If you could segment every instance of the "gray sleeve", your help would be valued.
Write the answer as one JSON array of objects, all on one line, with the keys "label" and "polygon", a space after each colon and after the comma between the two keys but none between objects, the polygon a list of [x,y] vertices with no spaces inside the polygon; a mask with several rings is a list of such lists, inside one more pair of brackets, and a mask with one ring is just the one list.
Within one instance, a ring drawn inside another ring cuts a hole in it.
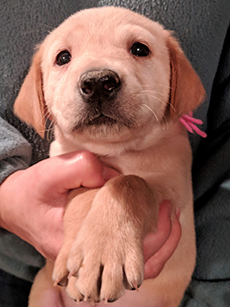
[{"label": "gray sleeve", "polygon": [[30,164],[31,158],[31,147],[29,143],[25,139],[16,129],[7,122],[0,117],[0,185],[4,179],[15,171],[27,168]]}]

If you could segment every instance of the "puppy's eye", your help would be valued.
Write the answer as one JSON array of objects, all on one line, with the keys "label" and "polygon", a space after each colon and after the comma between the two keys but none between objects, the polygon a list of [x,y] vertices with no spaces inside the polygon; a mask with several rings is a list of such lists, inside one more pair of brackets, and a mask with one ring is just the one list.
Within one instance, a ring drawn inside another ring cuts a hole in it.
[{"label": "puppy's eye", "polygon": [[135,42],[132,46],[130,50],[131,54],[135,55],[133,56],[141,57],[145,57],[149,55],[150,51],[148,47],[146,45],[139,42]]},{"label": "puppy's eye", "polygon": [[64,65],[70,62],[71,58],[71,54],[66,50],[65,50],[63,51],[62,51],[57,55],[56,60],[56,64],[60,66]]}]

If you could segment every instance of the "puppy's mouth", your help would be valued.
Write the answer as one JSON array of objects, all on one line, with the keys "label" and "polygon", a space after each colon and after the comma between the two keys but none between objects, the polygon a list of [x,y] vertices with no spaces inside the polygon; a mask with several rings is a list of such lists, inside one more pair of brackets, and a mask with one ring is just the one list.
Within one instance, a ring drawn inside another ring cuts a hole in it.
[{"label": "puppy's mouth", "polygon": [[102,114],[97,117],[91,120],[88,120],[87,123],[84,124],[87,126],[98,126],[103,125],[112,126],[118,122],[117,120],[108,116]]},{"label": "puppy's mouth", "polygon": [[116,130],[120,130],[125,127],[130,128],[134,126],[134,121],[129,118],[123,114],[120,114],[118,111],[114,112],[106,112],[100,111],[97,109],[95,109],[90,112],[86,112],[85,115],[80,118],[82,119],[78,121],[75,126],[73,130],[74,131],[81,131],[89,129],[89,130],[93,129],[94,133],[98,132],[102,129],[110,130],[114,129]]},{"label": "puppy's mouth", "polygon": [[101,128],[103,127],[104,128],[111,129],[115,126],[121,126],[121,123],[119,124],[118,120],[115,119],[105,115],[102,114],[98,116],[93,118],[93,119],[89,117],[87,118],[86,118],[80,122],[74,127],[73,131],[81,131],[93,128],[95,132]]}]

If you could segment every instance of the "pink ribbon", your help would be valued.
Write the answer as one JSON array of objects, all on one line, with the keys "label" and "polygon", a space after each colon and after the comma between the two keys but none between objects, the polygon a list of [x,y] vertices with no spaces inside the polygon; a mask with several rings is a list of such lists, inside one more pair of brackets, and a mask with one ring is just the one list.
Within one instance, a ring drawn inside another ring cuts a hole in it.
[{"label": "pink ribbon", "polygon": [[189,114],[185,114],[181,116],[179,120],[186,128],[190,133],[194,133],[194,132],[201,136],[201,137],[206,138],[207,136],[207,134],[198,128],[197,125],[201,125],[203,124],[202,120],[194,118],[192,112],[187,113]]}]

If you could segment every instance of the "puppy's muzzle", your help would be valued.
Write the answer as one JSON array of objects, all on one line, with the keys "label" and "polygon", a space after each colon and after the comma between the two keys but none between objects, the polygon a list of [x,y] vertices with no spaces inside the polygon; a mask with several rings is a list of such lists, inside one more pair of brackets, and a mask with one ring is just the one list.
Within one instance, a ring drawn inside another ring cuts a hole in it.
[{"label": "puppy's muzzle", "polygon": [[79,90],[81,95],[83,99],[86,103],[101,102],[105,101],[112,100],[116,97],[117,92],[121,89],[121,81],[117,73],[111,70],[105,69],[99,70],[93,70],[83,73],[80,78],[79,85]]}]

